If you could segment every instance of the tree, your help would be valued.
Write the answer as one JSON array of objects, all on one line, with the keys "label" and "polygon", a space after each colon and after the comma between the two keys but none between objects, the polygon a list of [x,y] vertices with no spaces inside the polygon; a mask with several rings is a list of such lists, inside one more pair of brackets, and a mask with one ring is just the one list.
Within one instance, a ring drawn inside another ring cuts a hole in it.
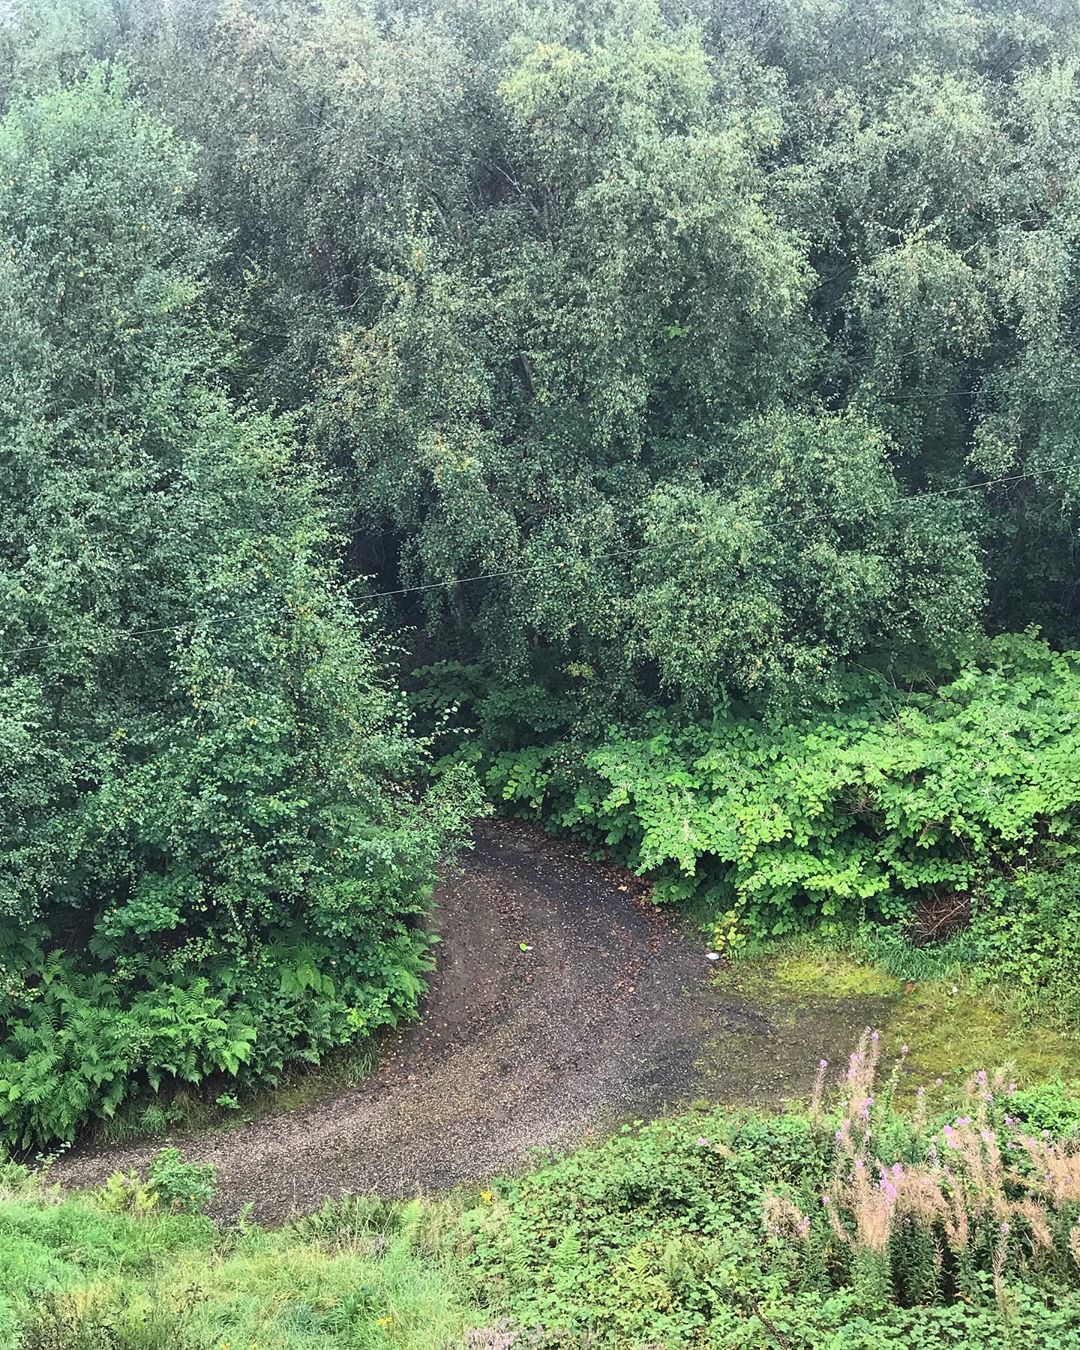
[{"label": "tree", "polygon": [[632,618],[636,643],[657,664],[664,683],[709,707],[732,694],[756,704],[789,709],[842,698],[845,668],[864,659],[911,674],[944,666],[977,631],[984,587],[976,534],[964,503],[904,493],[889,464],[889,444],[880,430],[858,417],[779,414],[744,425],[726,456],[718,486],[694,478],[657,490],[647,504],[643,529],[648,547],[638,559]]},{"label": "tree", "polygon": [[[318,472],[296,445],[289,422],[231,407],[210,372],[228,357],[228,338],[212,329],[203,300],[215,239],[183,210],[192,175],[191,153],[100,70],[72,88],[17,105],[0,124],[0,225],[4,300],[0,349],[11,378],[0,416],[4,694],[0,739],[7,751],[0,874],[0,946],[7,972],[0,1015],[15,1032],[0,1063],[8,1099],[0,1123],[10,1136],[68,1133],[83,1112],[110,1110],[136,1083],[248,1068],[264,1077],[298,1054],[310,1057],[413,1009],[426,945],[414,926],[429,897],[436,861],[470,799],[461,783],[419,802],[409,787],[420,753],[380,672],[381,655],[335,576]],[[111,1040],[100,1027],[92,1059],[47,1010],[67,999],[66,1019],[111,1013]]]}]

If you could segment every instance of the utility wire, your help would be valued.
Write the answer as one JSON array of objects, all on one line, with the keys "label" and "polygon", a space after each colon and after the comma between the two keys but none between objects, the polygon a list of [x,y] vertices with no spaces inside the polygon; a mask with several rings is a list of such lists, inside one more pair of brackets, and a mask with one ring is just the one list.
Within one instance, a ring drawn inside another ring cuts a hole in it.
[{"label": "utility wire", "polygon": [[[376,599],[451,587],[469,582],[493,579],[513,575],[523,575],[567,565],[564,559],[519,569],[511,568],[445,581],[367,593],[352,598],[358,601]],[[960,492],[1005,485],[1031,479],[1053,475],[1054,470],[1046,470],[1036,474],[1025,472],[939,490],[913,494],[900,500],[904,504],[951,495]],[[599,561],[620,556],[645,552],[663,546],[659,544],[648,544],[604,554],[594,554],[584,561]],[[831,518],[823,513],[803,519],[802,524]]]},{"label": "utility wire", "polygon": [[[351,597],[356,602],[402,596],[452,588],[460,585],[512,576],[523,576],[550,571],[577,561],[592,563],[641,554],[662,547],[660,543],[624,547],[607,553],[592,554],[583,559],[561,558],[525,567],[499,569],[449,580],[365,593]],[[1038,474],[1024,472],[938,490],[914,494],[900,500],[904,504],[953,495],[957,493],[1007,485],[1054,475],[1055,470],[1045,470]],[[152,626],[129,630],[113,629],[113,635],[131,639],[158,633],[178,631],[189,626],[193,620],[189,619],[172,624]],[[0,658],[75,645],[71,639],[35,643],[8,649],[0,649]],[[237,614],[224,614],[211,619],[212,623],[238,620],[244,616]],[[825,513],[803,519],[801,523],[807,524],[830,519]],[[338,538],[354,538],[364,531],[356,530]]]},{"label": "utility wire", "polygon": [[592,554],[584,559],[571,558],[559,559],[522,568],[508,568],[459,578],[448,581],[428,583],[396,589],[367,593],[352,598],[357,601],[376,599],[452,587],[472,582],[517,575],[528,575],[540,571],[547,571],[577,561],[602,561],[649,551],[660,546],[647,544],[639,546],[630,546],[607,553]]}]

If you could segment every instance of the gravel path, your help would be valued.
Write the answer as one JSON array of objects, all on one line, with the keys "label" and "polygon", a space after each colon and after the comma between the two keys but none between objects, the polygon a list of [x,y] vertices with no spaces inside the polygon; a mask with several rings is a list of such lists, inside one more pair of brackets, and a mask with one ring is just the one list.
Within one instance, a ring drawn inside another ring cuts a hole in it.
[{"label": "gravel path", "polygon": [[[462,873],[444,881],[438,892],[439,965],[420,1021],[392,1037],[376,1073],[354,1087],[301,1108],[269,1114],[251,1124],[183,1141],[186,1156],[214,1163],[220,1171],[216,1215],[232,1219],[250,1202],[256,1219],[271,1223],[318,1207],[326,1196],[355,1191],[407,1196],[486,1178],[519,1164],[533,1150],[570,1144],[621,1119],[657,1114],[692,1096],[766,1103],[804,1090],[820,1054],[846,1051],[867,1010],[853,1007],[843,1026],[818,1026],[812,1016],[775,1020],[736,993],[712,987],[713,970],[671,913],[649,907],[640,882],[617,869],[593,865],[569,848],[517,823],[482,823]],[[96,1151],[72,1151],[57,1163],[52,1178],[68,1186],[95,1184],[116,1169],[142,1168],[163,1142],[158,1140]]]}]

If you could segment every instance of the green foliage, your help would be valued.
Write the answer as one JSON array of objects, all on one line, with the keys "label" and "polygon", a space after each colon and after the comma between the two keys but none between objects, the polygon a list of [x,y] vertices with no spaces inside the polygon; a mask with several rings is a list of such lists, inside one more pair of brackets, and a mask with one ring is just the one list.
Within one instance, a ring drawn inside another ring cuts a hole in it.
[{"label": "green foliage", "polygon": [[45,1295],[37,1312],[23,1333],[19,1344],[27,1350],[151,1350],[166,1343],[178,1350],[196,1350],[197,1342],[191,1337],[188,1307],[180,1299],[170,1306],[131,1305],[122,1299],[109,1309],[98,1309],[51,1294]]},{"label": "green foliage", "polygon": [[990,886],[979,896],[968,936],[977,976],[999,981],[1023,1007],[1044,1017],[1075,1025],[1080,1023],[1080,996],[1075,975],[1080,959],[1080,869],[1073,859],[1063,863],[1048,859],[1040,865]]},{"label": "green foliage", "polygon": [[900,979],[959,981],[997,997],[1021,1015],[1037,1018],[1041,1024],[1071,1029],[1080,1026],[1080,1006],[1075,977],[1080,957],[1077,923],[1080,872],[1067,842],[1036,849],[1019,860],[1024,865],[996,868],[970,896],[970,914],[966,926],[942,940],[928,942],[903,924],[862,924],[853,936],[854,950]]},{"label": "green foliage", "polygon": [[[896,694],[877,681],[854,688],[846,706],[827,720],[808,719],[782,724],[726,715],[702,723],[653,712],[639,735],[614,728],[598,745],[537,747],[494,755],[485,776],[495,797],[611,846],[639,872],[655,877],[657,899],[682,899],[696,893],[720,914],[734,907],[741,925],[754,935],[781,935],[812,921],[870,916],[897,920],[921,896],[970,892],[987,883],[1005,859],[1020,863],[1039,845],[1066,852],[1080,805],[1080,675],[1075,656],[1057,655],[1034,637],[994,640],[983,659],[931,694]],[[1056,904],[1070,905],[1067,881],[1056,893]]]},{"label": "green foliage", "polygon": [[81,84],[17,104],[0,123],[0,286],[5,292],[0,345],[10,377],[0,398],[0,593],[4,598],[0,735],[6,771],[0,875],[0,1017],[0,1140],[23,1145],[70,1138],[85,1118],[110,1115],[132,1091],[174,1080],[273,1078],[290,1058],[310,1060],[414,1011],[427,959],[416,923],[425,910],[439,855],[474,802],[466,777],[420,799],[410,785],[421,755],[379,670],[383,653],[335,577],[321,478],[283,421],[232,407],[208,373],[225,348],[202,303],[215,239],[182,209],[193,180],[190,151],[127,96],[123,81],[95,69]]},{"label": "green foliage", "polygon": [[[397,1205],[389,1222],[373,1206],[343,1205],[332,1236],[328,1220],[320,1230],[267,1232],[249,1224],[218,1230],[207,1220],[162,1203],[117,1203],[117,1194],[139,1186],[146,1197],[149,1184],[134,1177],[130,1184],[76,1197],[61,1196],[14,1169],[0,1197],[0,1343],[21,1350],[217,1350],[223,1345],[245,1350],[378,1350],[395,1345],[406,1350],[440,1350],[463,1343],[465,1331],[478,1314],[449,1252],[435,1251],[402,1231],[407,1214]],[[186,1206],[192,1179],[171,1159],[166,1170],[156,1163],[159,1186],[171,1187]]]},{"label": "green foliage", "polygon": [[[742,4],[489,0],[447,6],[334,0],[304,5],[24,0],[0,30],[0,84],[41,171],[6,177],[12,233],[46,179],[56,191],[56,230],[32,266],[19,248],[1,264],[24,345],[54,353],[58,329],[48,307],[62,285],[64,340],[79,334],[86,380],[115,369],[207,369],[242,402],[299,414],[305,442],[332,473],[351,575],[376,578],[389,619],[422,623],[424,659],[480,660],[503,680],[560,691],[568,667],[595,671],[594,701],[613,708],[632,700],[798,708],[841,699],[845,670],[866,662],[900,676],[949,666],[978,632],[1040,626],[1063,647],[1077,640],[1076,300],[1080,58],[1070,4],[1011,6],[963,0],[895,15],[884,2]],[[104,59],[129,71],[121,94],[145,193],[126,235],[123,179],[85,143],[62,99]],[[60,237],[91,206],[112,233],[106,264]],[[46,94],[57,144],[47,152],[27,108]],[[17,404],[38,397],[16,367]],[[100,201],[87,190],[85,166],[106,189]]]},{"label": "green foliage", "polygon": [[1018,1090],[1011,1099],[1010,1111],[1023,1121],[1029,1130],[1047,1133],[1054,1138],[1076,1141],[1080,1137],[1080,1099],[1077,1095],[1075,1084],[1070,1086],[1057,1082],[1045,1082]]},{"label": "green foliage", "polygon": [[166,1148],[159,1151],[150,1163],[147,1174],[147,1188],[150,1194],[165,1207],[181,1213],[202,1213],[210,1204],[214,1195],[217,1173],[213,1165],[185,1162],[178,1148]]},{"label": "green foliage", "polygon": [[[996,1100],[986,1099],[987,1077],[973,1079],[965,1111],[927,1122],[924,1104],[908,1116],[891,1106],[896,1075],[874,1087],[875,1052],[870,1036],[852,1058],[827,1111],[817,1090],[808,1114],[764,1118],[707,1111],[625,1128],[608,1142],[569,1155],[499,1187],[497,1195],[464,1216],[465,1256],[483,1293],[524,1326],[564,1334],[567,1345],[703,1345],[711,1347],[920,1347],[1020,1345],[1030,1333],[1064,1347],[1080,1328],[1080,1268],[1067,1251],[1080,1193],[1069,1178],[1065,1193],[1044,1198],[1041,1175],[1024,1171],[1029,1145],[1038,1157],[1052,1145],[1019,1134],[1012,1113],[1019,1098],[995,1080]],[[920,1234],[916,1214],[940,1226],[943,1218],[926,1200],[938,1184],[950,1189],[965,1224]],[[1056,1255],[1032,1242],[1028,1223],[1054,1227]],[[1003,1215],[1013,1215],[1014,1241],[1002,1263],[997,1232]],[[997,1173],[979,1150],[995,1149],[1007,1156]]]},{"label": "green foliage", "polygon": [[[13,1346],[95,1350],[221,1350],[222,1344],[272,1350],[478,1347],[499,1350],[519,1342],[576,1350],[592,1347],[700,1346],[705,1350],[879,1350],[942,1350],[957,1345],[983,1350],[1036,1343],[1065,1350],[1080,1332],[1080,1266],[1067,1248],[1080,1212],[1073,1145],[1059,1143],[1058,1121],[1075,1120],[1076,1102],[1058,1087],[1034,1091],[1012,1091],[1005,1078],[975,1075],[960,1101],[935,1089],[910,1113],[893,1106],[901,1068],[877,1075],[876,1043],[869,1034],[830,1086],[827,1065],[806,1109],[773,1116],[702,1108],[650,1124],[629,1123],[604,1142],[549,1160],[467,1197],[400,1202],[346,1195],[272,1233],[247,1223],[221,1230],[189,1210],[204,1200],[206,1177],[165,1149],[144,1178],[115,1176],[100,1192],[65,1197],[14,1165],[0,1177],[0,1324]],[[956,1198],[946,1213],[931,1204],[935,1186]],[[884,1251],[870,1252],[883,1221],[893,1233]],[[1008,1244],[999,1239],[1002,1215],[1009,1216]],[[934,1242],[918,1226],[937,1225]]]},{"label": "green foliage", "polygon": [[[1033,852],[1058,866],[1076,818],[1074,665],[1023,637],[985,648],[986,636],[1039,624],[1056,652],[1080,638],[1077,300],[1080,295],[1080,50],[1072,5],[953,0],[915,10],[877,0],[709,2],[512,0],[197,4],[186,0],[20,0],[0,17],[0,423],[0,1140],[15,1145],[71,1136],[82,1122],[181,1080],[222,1098],[366,1035],[414,1009],[428,961],[420,928],[438,863],[479,801],[463,764],[481,764],[496,798],[616,848],[670,900],[697,894],[717,914],[725,947],[820,920],[888,919],[892,941],[916,898],[975,896],[971,950],[1027,998],[1072,1016],[1073,883],[1025,873]],[[438,786],[424,794],[425,754],[384,674],[389,652],[361,595],[387,627],[411,627],[412,699],[438,758]]]},{"label": "green foliage", "polygon": [[814,417],[784,413],[746,426],[734,440],[721,485],[675,484],[656,490],[649,503],[644,538],[648,549],[635,566],[634,632],[642,653],[656,662],[665,684],[706,701],[720,687],[773,707],[797,705],[810,692],[817,701],[841,701],[845,664],[863,654],[890,650],[897,656],[909,651],[932,668],[959,650],[979,605],[983,579],[963,510],[940,498],[904,498],[889,463],[889,448],[880,430],[856,415]]},{"label": "green foliage", "polygon": [[337,471],[351,567],[389,592],[387,614],[424,625],[423,653],[496,668],[504,681],[556,686],[570,664],[597,671],[608,708],[634,698],[782,706],[834,699],[851,662],[923,671],[964,651],[972,632],[1040,625],[1064,646],[1077,639],[1075,293],[1080,67],[1070,4],[1011,6],[962,0],[896,13],[884,2],[771,0],[766,4],[480,0],[474,4],[179,5],[137,0],[119,24],[110,6],[85,0],[73,20],[49,0],[29,0],[7,33],[0,64],[14,90],[62,87],[102,53],[123,54],[140,98],[201,147],[194,200],[223,235],[206,302],[239,337],[227,360],[229,382],[267,407],[301,410],[318,451]]}]

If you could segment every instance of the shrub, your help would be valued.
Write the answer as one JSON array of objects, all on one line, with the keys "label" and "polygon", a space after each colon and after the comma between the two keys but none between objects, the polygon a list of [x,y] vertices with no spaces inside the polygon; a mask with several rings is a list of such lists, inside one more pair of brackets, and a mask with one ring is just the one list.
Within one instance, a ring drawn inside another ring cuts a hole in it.
[{"label": "shrub", "polygon": [[1011,1113],[1024,1123],[1028,1130],[1040,1134],[1044,1132],[1054,1138],[1080,1143],[1080,1101],[1075,1084],[1070,1087],[1059,1082],[1046,1082],[1023,1088],[1014,1095],[1010,1108]]},{"label": "shrub", "polygon": [[983,659],[934,692],[897,695],[870,679],[855,686],[846,707],[833,715],[782,725],[726,713],[698,723],[669,710],[650,714],[639,732],[612,728],[600,743],[540,745],[492,755],[485,773],[489,791],[509,808],[542,816],[552,828],[576,831],[613,849],[638,871],[655,879],[658,900],[697,897],[754,935],[783,934],[814,921],[861,917],[902,919],[918,897],[970,892],[987,882],[1004,862],[1022,863],[1039,844],[1063,852],[1080,815],[1080,656],[1056,654],[1034,636],[1000,638],[989,644]]},{"label": "shrub", "polygon": [[170,1147],[160,1150],[151,1162],[147,1175],[147,1191],[166,1207],[181,1213],[195,1214],[204,1212],[213,1200],[216,1187],[217,1172],[215,1166],[184,1161],[179,1149]]},{"label": "shrub", "polygon": [[0,1142],[30,1145],[68,1139],[87,1117],[110,1115],[131,1092],[171,1079],[272,1077],[289,1058],[309,1061],[415,1008],[425,945],[413,931],[427,907],[443,847],[453,843],[476,796],[462,776],[422,798],[412,786],[424,754],[385,675],[386,649],[340,583],[324,479],[297,443],[294,423],[231,404],[213,372],[229,362],[230,341],[203,309],[209,269],[221,240],[183,201],[195,183],[192,150],[130,96],[120,73],[100,67],[84,78],[17,101],[0,115],[0,363],[10,376],[0,397],[1,594],[0,727],[6,786],[0,801]]},{"label": "shrub", "polygon": [[1058,1021],[1080,1025],[1080,987],[1076,973],[1080,968],[1080,861],[1050,858],[1007,879],[995,879],[976,900],[969,939],[975,966],[975,978],[1000,980],[1023,1007]]},{"label": "shrub", "polygon": [[78,1126],[90,1117],[108,1118],[129,1098],[176,1083],[199,1084],[209,1079],[238,1081],[242,1086],[274,1080],[289,1062],[317,1063],[328,1049],[350,1044],[414,1013],[430,963],[426,934],[398,919],[385,922],[379,941],[335,948],[296,935],[252,948],[238,964],[212,963],[204,974],[186,975],[164,963],[137,964],[132,980],[82,972],[74,960],[58,953],[31,955],[19,979],[12,978],[0,993],[0,1017],[11,1030],[0,1048],[0,1142],[17,1148],[72,1138]]}]

